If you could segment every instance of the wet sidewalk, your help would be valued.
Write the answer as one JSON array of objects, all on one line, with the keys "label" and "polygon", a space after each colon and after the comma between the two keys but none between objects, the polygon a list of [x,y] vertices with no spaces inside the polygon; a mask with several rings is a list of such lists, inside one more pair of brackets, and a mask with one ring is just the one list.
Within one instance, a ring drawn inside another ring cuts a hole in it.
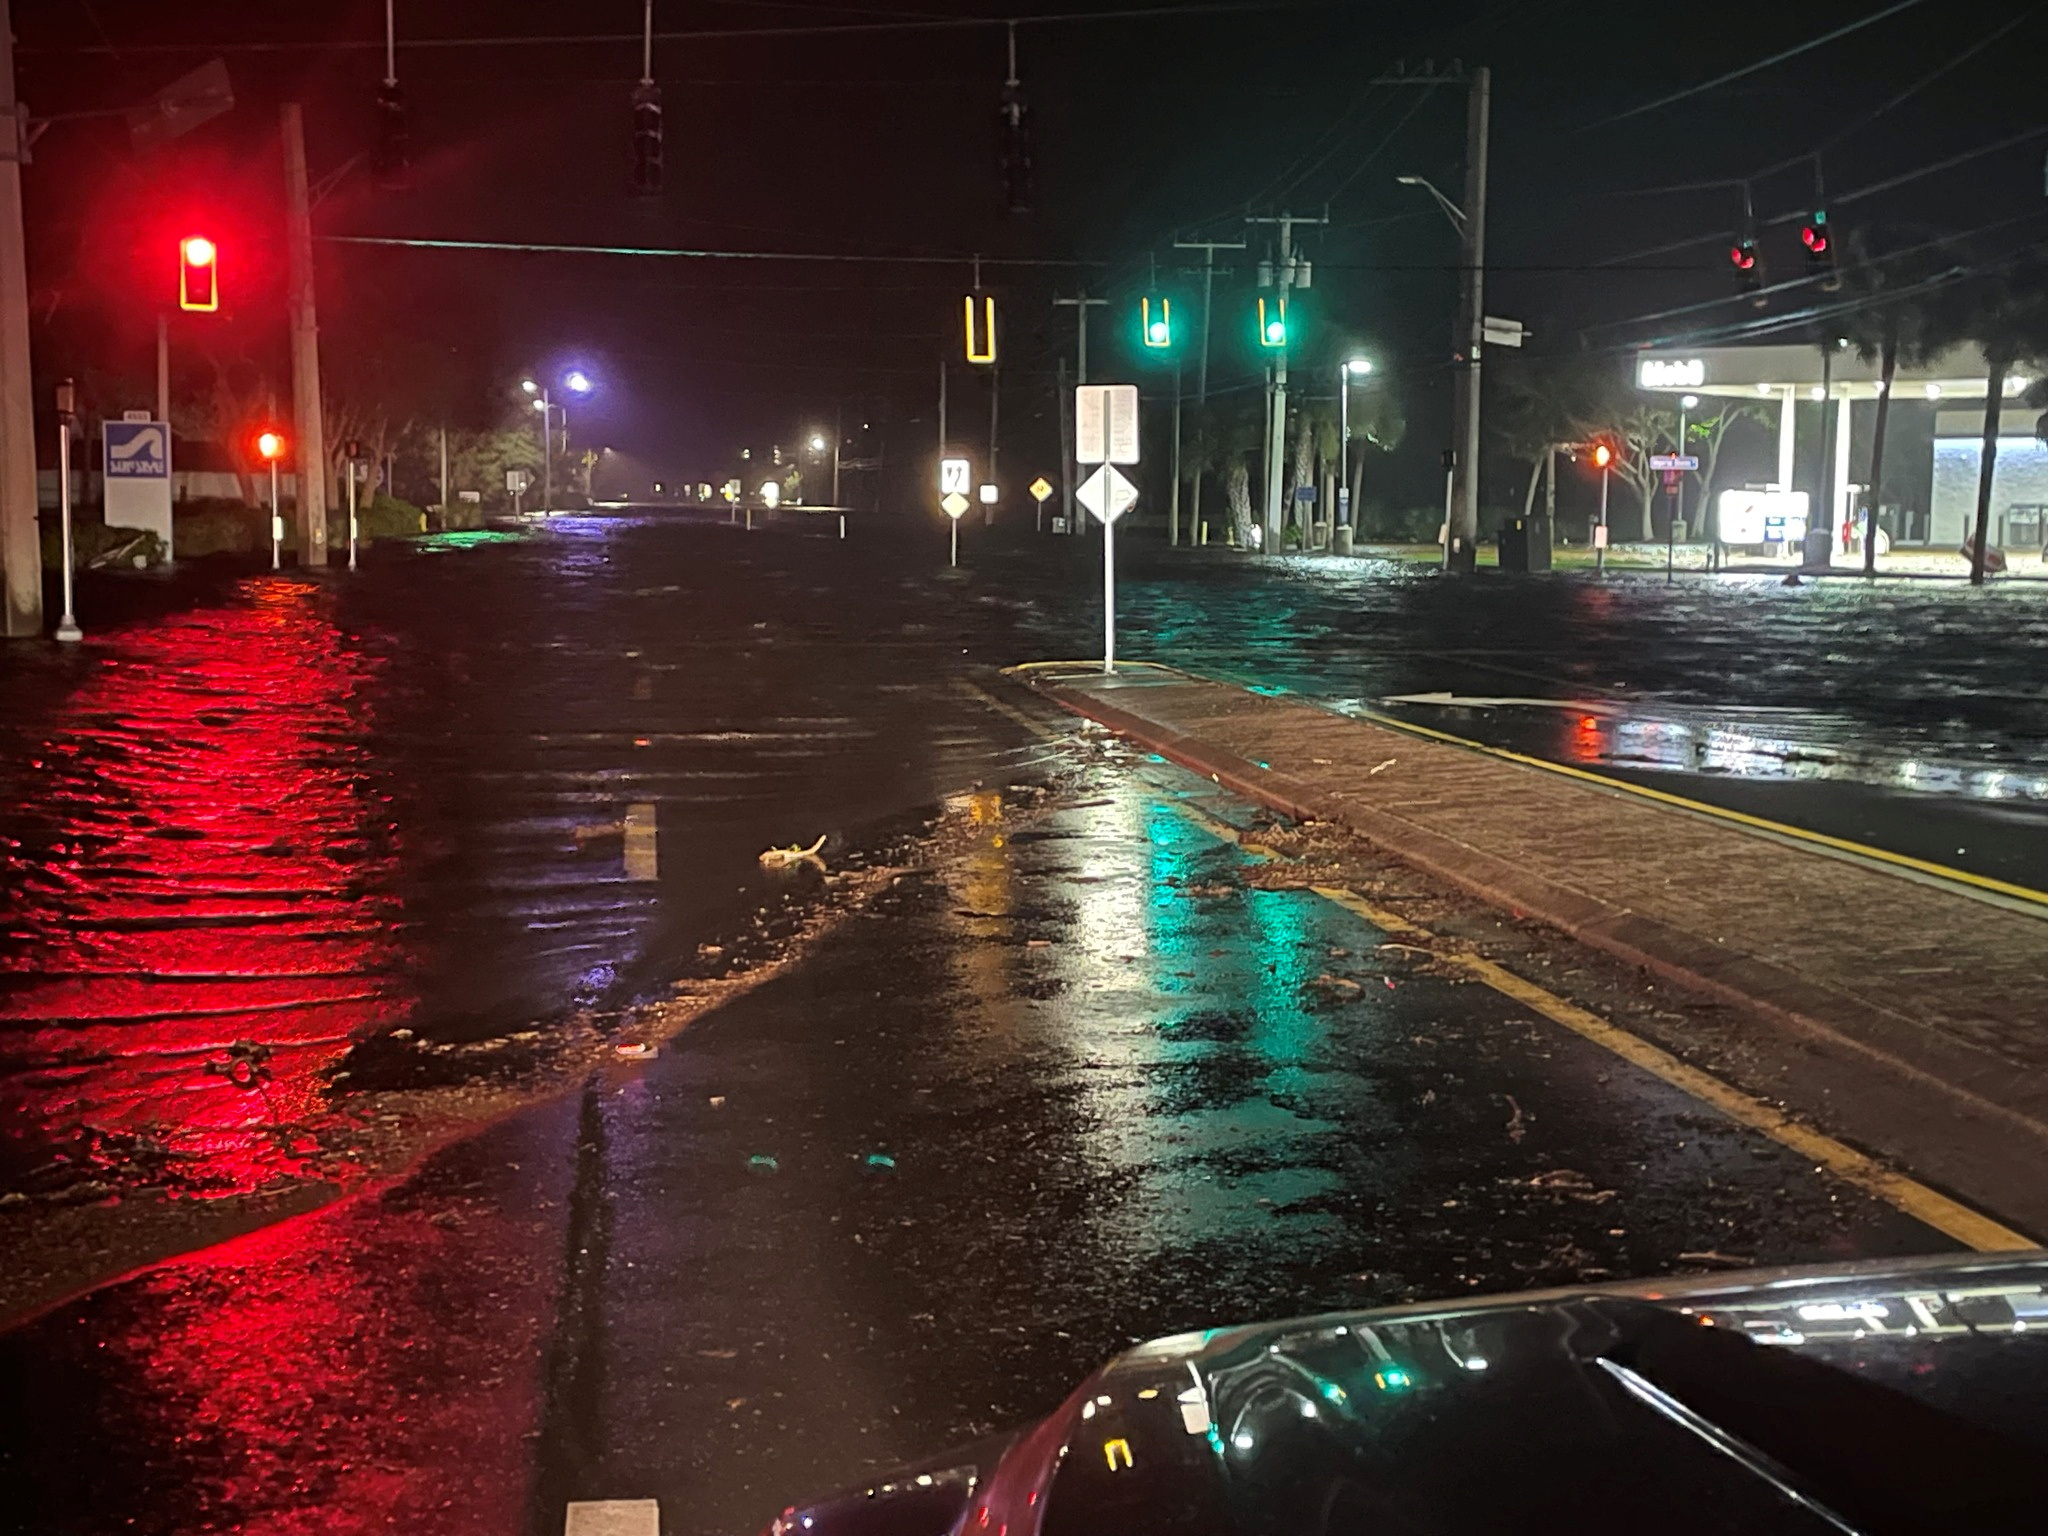
[{"label": "wet sidewalk", "polygon": [[[1517,916],[1534,917],[1663,979],[1732,1006],[1782,1056],[1829,1054],[1913,1109],[1924,1124],[1952,1129],[1933,1139],[1982,1143],[1931,1174],[2016,1214],[2048,1156],[2048,1025],[2042,993],[2048,907],[1848,856],[1833,849],[1698,813],[1659,797],[1346,717],[1306,703],[1161,670],[1137,670],[1112,679],[1076,673],[1036,673],[1038,687],[1069,709],[1289,815],[1346,826],[1385,852]],[[1877,1118],[1859,1132],[1867,1145],[1918,1161],[1908,1133]]]}]

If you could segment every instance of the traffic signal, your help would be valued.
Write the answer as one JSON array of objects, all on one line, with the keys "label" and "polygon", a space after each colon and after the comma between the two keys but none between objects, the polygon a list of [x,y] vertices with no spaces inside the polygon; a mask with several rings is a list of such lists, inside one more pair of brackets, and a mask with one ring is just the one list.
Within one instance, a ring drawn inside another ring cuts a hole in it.
[{"label": "traffic signal", "polygon": [[1834,244],[1826,211],[1817,207],[1802,227],[1802,242],[1807,252],[1809,274],[1821,278],[1823,290],[1832,291],[1839,287],[1840,282],[1835,263]]},{"label": "traffic signal", "polygon": [[1592,444],[1590,457],[1594,467],[1605,470],[1611,467],[1615,459],[1615,454],[1611,445],[1602,441]]},{"label": "traffic signal", "polygon": [[258,454],[266,461],[275,461],[283,457],[286,449],[286,442],[284,436],[274,429],[267,429],[256,435],[255,444]]},{"label": "traffic signal", "polygon": [[1756,241],[1753,234],[1745,232],[1729,248],[1729,262],[1739,276],[1741,291],[1752,294],[1763,286],[1763,270]]},{"label": "traffic signal", "polygon": [[410,166],[408,117],[401,87],[395,78],[386,78],[379,86],[376,100],[377,134],[374,168],[378,178],[387,185],[400,185],[407,177]]},{"label": "traffic signal", "polygon": [[632,192],[640,196],[655,196],[661,192],[663,168],[663,112],[660,87],[649,80],[644,80],[635,88],[632,98],[633,147]]},{"label": "traffic signal", "polygon": [[1147,295],[1141,297],[1141,337],[1144,347],[1152,349],[1169,349],[1172,343],[1170,300],[1164,296],[1155,297]]},{"label": "traffic signal", "polygon": [[1270,299],[1263,294],[1258,297],[1258,333],[1261,346],[1270,349],[1284,349],[1288,343],[1287,308],[1284,294]]},{"label": "traffic signal", "polygon": [[969,363],[987,365],[996,362],[995,305],[991,294],[969,294],[964,301],[964,335],[966,359]]},{"label": "traffic signal", "polygon": [[215,243],[204,235],[190,235],[179,241],[179,303],[182,310],[211,312],[219,309],[218,252]]}]

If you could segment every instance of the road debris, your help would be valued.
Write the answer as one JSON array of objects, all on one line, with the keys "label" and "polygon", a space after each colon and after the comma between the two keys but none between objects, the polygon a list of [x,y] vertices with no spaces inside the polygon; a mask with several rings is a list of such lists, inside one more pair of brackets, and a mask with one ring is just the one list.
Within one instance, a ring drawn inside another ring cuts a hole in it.
[{"label": "road debris", "polygon": [[787,868],[802,863],[810,863],[822,870],[824,866],[819,856],[826,840],[826,835],[822,835],[808,848],[793,844],[783,847],[772,847],[759,854],[759,863],[765,868]]}]

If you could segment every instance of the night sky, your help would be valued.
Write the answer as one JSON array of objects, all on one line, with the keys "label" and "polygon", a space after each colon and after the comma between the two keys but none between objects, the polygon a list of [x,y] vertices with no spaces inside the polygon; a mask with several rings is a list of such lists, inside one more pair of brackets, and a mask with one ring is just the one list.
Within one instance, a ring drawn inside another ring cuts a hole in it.
[{"label": "night sky", "polygon": [[[670,473],[707,473],[737,443],[789,442],[839,408],[911,441],[928,430],[939,357],[957,354],[958,307],[976,251],[1003,312],[1004,408],[1020,456],[1039,452],[1052,401],[1052,357],[1072,346],[1073,316],[1049,300],[1085,285],[1115,301],[1095,329],[1096,376],[1139,376],[1134,309],[1157,258],[1161,284],[1194,310],[1170,244],[1176,232],[1236,238],[1245,209],[1323,211],[1304,371],[1321,380],[1352,347],[1369,347],[1408,397],[1413,430],[1391,473],[1425,494],[1446,431],[1455,240],[1408,172],[1462,195],[1463,92],[1370,82],[1405,59],[1487,63],[1496,71],[1489,310],[1527,322],[1539,353],[1617,347],[1677,332],[1635,315],[1734,293],[1723,250],[1741,205],[1733,187],[1625,196],[1632,189],[1746,176],[1842,136],[1821,161],[1836,222],[1975,231],[1978,255],[2001,255],[2047,231],[2042,135],[1866,198],[1856,191],[2040,126],[2043,23],[2036,6],[1919,4],[1336,3],[1137,17],[1047,21],[1020,27],[1020,71],[1033,111],[1037,207],[1021,218],[1001,208],[995,111],[1005,63],[1002,26],[816,31],[817,26],[1018,14],[990,6],[657,1],[658,31],[732,33],[659,42],[654,71],[667,96],[666,192],[654,201],[629,196],[629,94],[639,71],[637,0],[397,0],[416,171],[409,190],[381,189],[366,171],[381,58],[381,6],[212,0],[16,0],[21,92],[39,116],[128,106],[217,52],[230,65],[238,109],[164,151],[139,157],[117,117],[56,122],[26,173],[38,373],[146,380],[155,308],[173,281],[168,252],[188,224],[220,229],[229,315],[178,323],[178,354],[232,347],[258,363],[282,357],[276,105],[305,102],[321,233],[879,256],[955,256],[958,263],[729,261],[376,250],[323,243],[319,251],[323,345],[336,387],[383,389],[461,424],[488,420],[522,370],[578,362],[604,381],[576,431]],[[1219,389],[1253,382],[1249,261],[1220,286],[1212,365]],[[1891,9],[1898,14],[1737,80],[1616,121],[1606,120]],[[1755,181],[1760,220],[1813,204],[1809,159]],[[1796,223],[1764,232],[1774,276],[1798,271]],[[986,386],[960,369],[955,409],[979,420]],[[1895,106],[1893,99],[2015,20],[2016,25]],[[485,47],[417,47],[418,39],[553,38]]]}]

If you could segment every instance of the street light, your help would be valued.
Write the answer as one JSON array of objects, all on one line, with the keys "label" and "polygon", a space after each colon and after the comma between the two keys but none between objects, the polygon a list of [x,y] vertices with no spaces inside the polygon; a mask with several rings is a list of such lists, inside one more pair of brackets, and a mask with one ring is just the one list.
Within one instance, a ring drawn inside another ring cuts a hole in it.
[{"label": "street light", "polygon": [[1352,525],[1349,500],[1350,474],[1348,408],[1350,387],[1353,380],[1365,378],[1373,372],[1374,365],[1371,359],[1360,356],[1349,359],[1341,365],[1339,383],[1340,417],[1340,469],[1337,514],[1332,536],[1336,553],[1350,553],[1347,545]]},{"label": "street light", "polygon": [[281,548],[283,525],[280,508],[280,461],[286,449],[286,440],[277,430],[265,430],[256,437],[255,444],[259,455],[269,463],[271,474],[271,489],[273,560],[273,569],[281,568]]},{"label": "street light", "polygon": [[[555,411],[560,410],[563,429],[566,434],[567,416],[566,407],[554,406],[549,388],[544,382],[529,377],[522,380],[521,387],[526,394],[537,397],[534,402],[535,409],[541,413],[544,485],[542,514],[546,516],[552,513],[552,437]],[[582,369],[571,369],[563,375],[561,383],[574,394],[583,395],[590,393],[595,386],[591,377]]]},{"label": "street light", "polygon": [[831,498],[830,504],[836,508],[840,503],[840,462],[843,437],[836,433],[829,437],[820,429],[814,432],[809,439],[808,445],[813,454],[822,455],[830,447],[832,463]]}]

